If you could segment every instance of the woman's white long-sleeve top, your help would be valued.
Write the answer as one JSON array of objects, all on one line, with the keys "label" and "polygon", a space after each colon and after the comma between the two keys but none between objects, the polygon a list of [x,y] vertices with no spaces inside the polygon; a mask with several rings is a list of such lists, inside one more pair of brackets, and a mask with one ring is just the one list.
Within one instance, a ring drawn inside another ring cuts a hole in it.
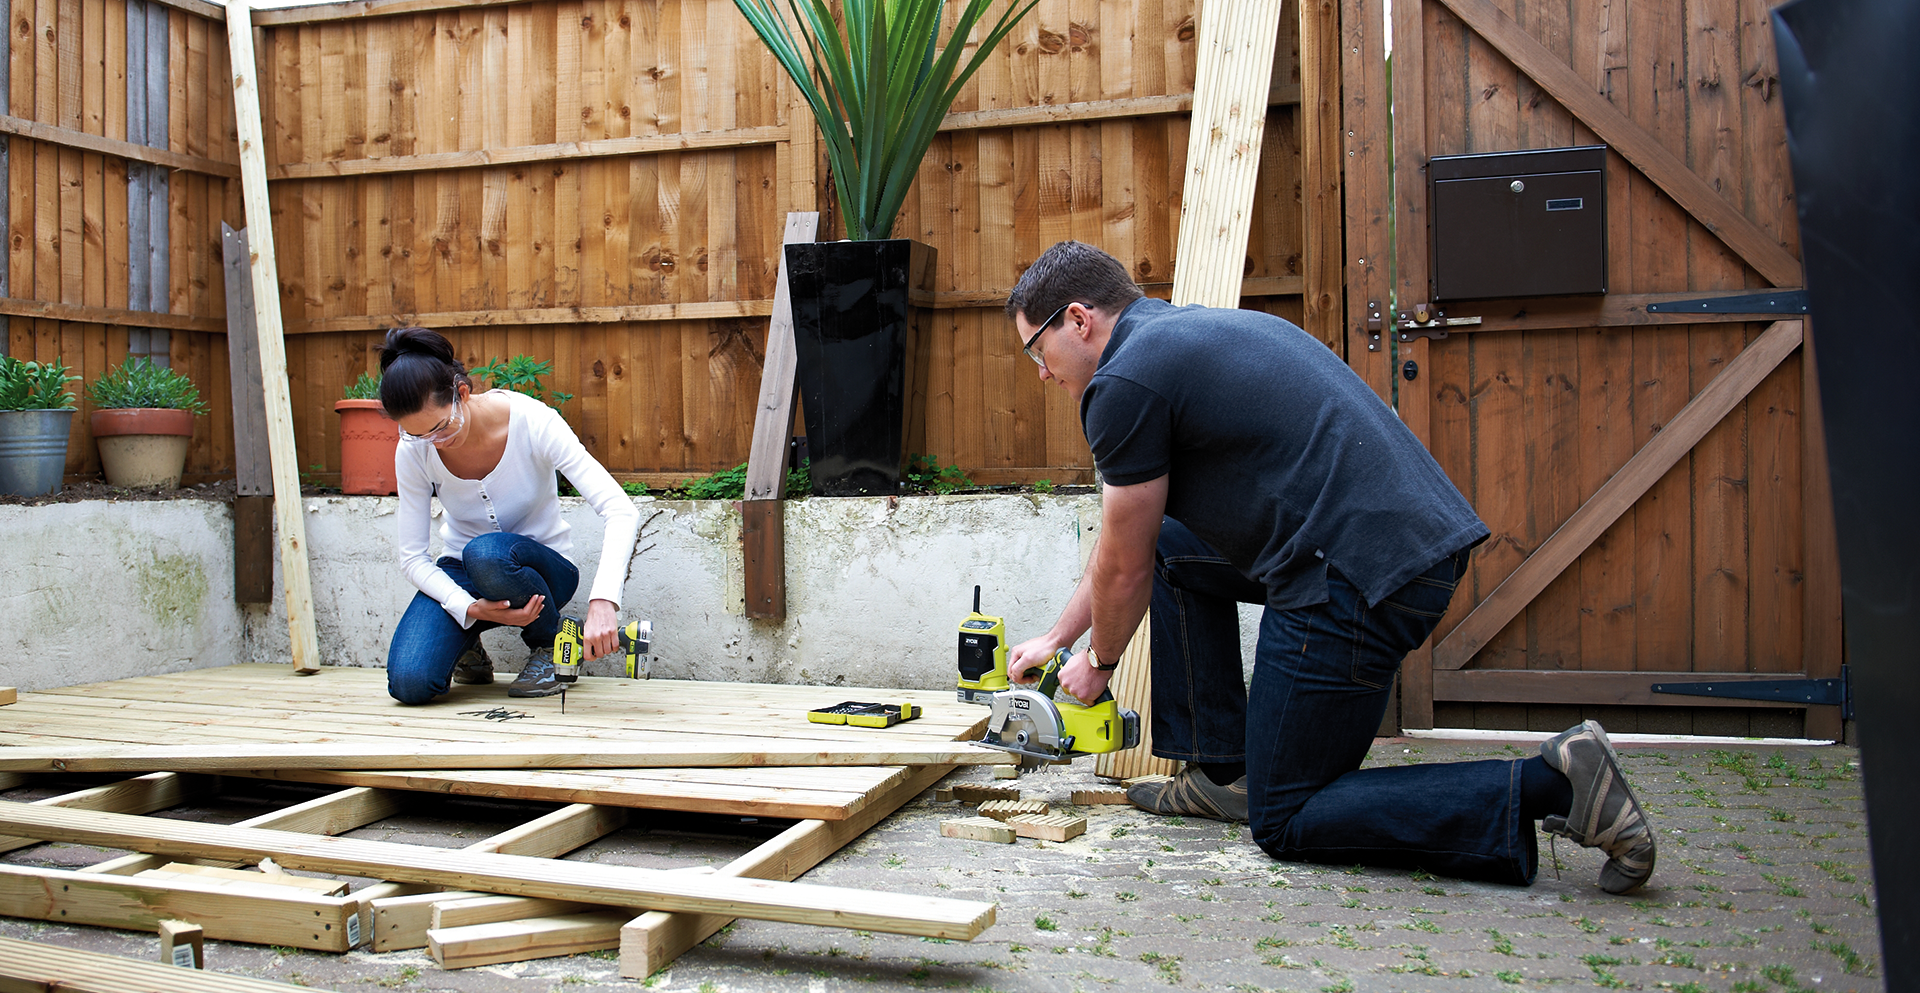
[{"label": "woman's white long-sleeve top", "polygon": [[510,408],[506,447],[498,465],[480,480],[462,478],[447,470],[434,445],[402,443],[395,455],[399,508],[399,563],[408,580],[443,606],[465,629],[475,623],[466,612],[475,600],[429,557],[431,499],[437,496],[443,506],[442,555],[459,558],[469,539],[495,531],[523,534],[573,561],[571,527],[562,519],[554,472],[559,470],[603,519],[605,527],[600,559],[590,589],[590,599],[606,599],[618,607],[637,535],[639,514],[632,500],[588,452],[558,412],[532,397],[505,390],[494,390],[485,395],[505,398]]}]

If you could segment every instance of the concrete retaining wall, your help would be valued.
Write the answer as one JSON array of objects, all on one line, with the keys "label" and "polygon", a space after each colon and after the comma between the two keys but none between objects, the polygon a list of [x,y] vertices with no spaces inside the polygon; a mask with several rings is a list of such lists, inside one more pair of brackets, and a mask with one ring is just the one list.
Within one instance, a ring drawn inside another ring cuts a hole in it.
[{"label": "concrete retaining wall", "polygon": [[[1015,642],[1042,632],[1066,605],[1098,527],[1099,503],[1094,495],[966,495],[942,497],[814,499],[786,503],[788,618],[780,623],[745,618],[738,515],[727,502],[637,500],[644,526],[624,592],[623,617],[652,619],[655,632],[654,674],[668,678],[938,689],[952,686],[957,624],[970,608],[973,585],[984,587],[984,609],[1005,616]],[[272,605],[238,607],[232,600],[232,523],[225,504],[183,499],[170,502],[95,502],[0,509],[7,567],[0,570],[0,683],[32,689],[243,662],[284,663],[289,655],[284,599],[277,586]],[[415,591],[398,571],[394,552],[396,499],[321,496],[305,502],[321,660],[330,665],[383,667],[393,629]],[[595,567],[602,531],[598,516],[581,500],[566,499],[564,509],[586,577]],[[528,651],[514,629],[484,635],[498,669],[517,669]],[[588,674],[614,675],[616,660],[588,664]],[[584,616],[587,581],[567,612]],[[1244,642],[1252,646],[1252,611],[1243,611]]]},{"label": "concrete retaining wall", "polygon": [[245,624],[233,600],[232,519],[226,504],[197,500],[137,502],[94,501],[40,506],[0,506],[0,684],[30,690],[230,664],[245,660]]}]

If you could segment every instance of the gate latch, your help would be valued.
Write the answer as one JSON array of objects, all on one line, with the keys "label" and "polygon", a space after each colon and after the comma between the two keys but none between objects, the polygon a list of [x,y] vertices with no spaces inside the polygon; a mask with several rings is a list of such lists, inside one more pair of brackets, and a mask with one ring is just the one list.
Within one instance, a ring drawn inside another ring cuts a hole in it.
[{"label": "gate latch", "polygon": [[1399,341],[1408,343],[1415,337],[1425,337],[1436,340],[1444,340],[1448,335],[1447,328],[1482,324],[1482,317],[1448,317],[1444,311],[1437,309],[1430,303],[1424,302],[1415,305],[1411,311],[1402,311],[1394,325],[1399,331]]}]

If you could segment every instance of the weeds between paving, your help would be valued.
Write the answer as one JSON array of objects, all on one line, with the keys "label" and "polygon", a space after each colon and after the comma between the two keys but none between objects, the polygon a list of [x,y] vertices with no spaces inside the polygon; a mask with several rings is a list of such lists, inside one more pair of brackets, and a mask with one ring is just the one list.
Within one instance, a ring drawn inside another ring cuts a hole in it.
[{"label": "weeds between paving", "polygon": [[[1244,826],[1145,815],[1124,807],[1065,807],[1089,819],[1089,832],[1069,842],[1007,845],[939,838],[938,823],[961,809],[924,795],[803,878],[811,882],[997,901],[999,922],[971,944],[759,922],[738,922],[648,980],[622,980],[612,951],[456,972],[441,972],[422,951],[342,956],[209,942],[212,967],[328,989],[527,993],[592,989],[686,991],[962,990],[966,991],[1085,990],[1487,991],[1602,988],[1728,993],[1879,991],[1878,944],[1856,750],[1842,747],[1669,747],[1623,749],[1622,759],[1659,832],[1661,860],[1650,888],[1617,898],[1595,888],[1599,853],[1558,842],[1559,879],[1543,835],[1541,879],[1528,889],[1462,882],[1416,873],[1273,862],[1248,842]],[[656,859],[725,861],[755,839],[715,821],[681,821],[668,814],[611,836],[571,857],[636,865]],[[155,936],[5,920],[0,933],[144,958],[155,954]],[[1368,764],[1525,756],[1531,747],[1396,739],[1376,743]],[[444,817],[374,825],[365,836],[454,845],[470,814],[451,809]],[[1058,802],[1094,782],[1089,760],[1072,769],[1034,773],[1016,783],[1026,794]],[[12,861],[47,864],[93,861],[100,853],[41,846],[8,855]],[[988,781],[982,768],[954,778]]]}]

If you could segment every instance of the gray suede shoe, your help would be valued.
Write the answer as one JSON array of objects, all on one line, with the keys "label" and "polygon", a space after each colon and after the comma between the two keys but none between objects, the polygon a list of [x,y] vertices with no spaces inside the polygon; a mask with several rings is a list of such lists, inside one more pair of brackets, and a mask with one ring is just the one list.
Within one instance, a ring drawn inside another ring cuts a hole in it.
[{"label": "gray suede shoe", "polygon": [[485,685],[493,683],[495,678],[492,662],[483,645],[477,639],[472,646],[462,653],[453,668],[452,678],[455,683],[469,685]]},{"label": "gray suede shoe", "polygon": [[1216,785],[1200,770],[1188,767],[1168,782],[1138,784],[1127,789],[1127,797],[1130,803],[1143,810],[1162,815],[1195,816],[1224,821],[1244,823],[1248,821],[1248,790],[1245,776],[1227,786]]},{"label": "gray suede shoe", "polygon": [[565,688],[556,679],[551,649],[543,648],[534,651],[514,682],[509,686],[508,693],[509,697],[542,697],[560,693]]},{"label": "gray suede shoe", "polygon": [[1609,856],[1600,873],[1599,886],[1608,893],[1623,894],[1641,887],[1650,877],[1656,861],[1656,843],[1638,801],[1619,766],[1612,744],[1598,722],[1589,720],[1541,744],[1541,755],[1548,764],[1569,778],[1574,797],[1568,817],[1548,816],[1542,820],[1542,829],[1587,847],[1599,847]]}]

